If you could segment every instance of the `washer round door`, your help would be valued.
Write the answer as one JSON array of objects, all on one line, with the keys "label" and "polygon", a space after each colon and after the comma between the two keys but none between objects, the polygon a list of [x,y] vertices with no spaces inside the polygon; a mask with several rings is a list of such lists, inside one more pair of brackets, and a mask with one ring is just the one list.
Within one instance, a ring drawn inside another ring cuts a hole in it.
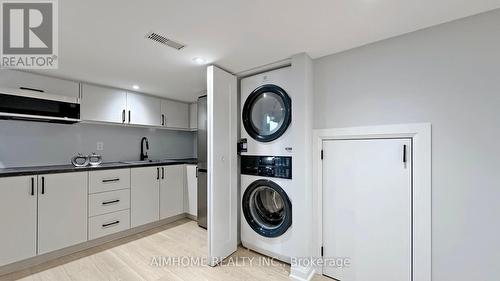
[{"label": "washer round door", "polygon": [[280,236],[286,232],[292,223],[292,205],[285,191],[277,184],[269,180],[257,180],[248,187],[244,193],[242,201],[242,209],[246,220],[252,229],[262,236],[271,238]]},{"label": "washer round door", "polygon": [[285,133],[291,122],[291,100],[287,93],[279,86],[269,84],[258,87],[251,93],[245,102],[242,112],[242,118],[243,124],[248,134],[257,141],[264,142],[269,142],[275,140]]}]

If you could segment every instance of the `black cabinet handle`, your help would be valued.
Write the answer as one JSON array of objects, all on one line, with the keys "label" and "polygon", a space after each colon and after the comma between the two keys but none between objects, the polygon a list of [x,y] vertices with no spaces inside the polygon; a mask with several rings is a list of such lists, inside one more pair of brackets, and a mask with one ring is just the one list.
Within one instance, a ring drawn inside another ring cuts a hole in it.
[{"label": "black cabinet handle", "polygon": [[161,179],[160,178],[160,169],[158,166],[157,171],[157,180]]},{"label": "black cabinet handle", "polygon": [[24,90],[34,91],[36,92],[43,93],[46,91],[39,89],[27,87],[19,87],[19,89]]},{"label": "black cabinet handle", "polygon": [[162,126],[165,126],[165,116],[166,115],[162,114]]},{"label": "black cabinet handle", "polygon": [[164,167],[160,168],[162,169],[162,179],[166,178],[165,177]]},{"label": "black cabinet handle", "polygon": [[122,123],[125,123],[126,119],[126,115],[125,117],[126,113],[126,111],[127,110],[123,109],[122,114]]},{"label": "black cabinet handle", "polygon": [[104,224],[102,224],[102,227],[105,228],[115,225],[119,224],[121,222],[118,220],[116,221]]},{"label": "black cabinet handle", "polygon": [[403,160],[402,158],[403,163],[405,163],[406,165],[407,161],[407,151],[406,153],[407,148],[406,150],[407,146],[405,145],[403,145]]},{"label": "black cabinet handle", "polygon": [[131,110],[129,110],[128,113],[128,123],[131,123]]},{"label": "black cabinet handle", "polygon": [[106,179],[102,180],[103,183],[116,182],[120,180],[119,178],[114,178],[116,179]]},{"label": "black cabinet handle", "polygon": [[34,188],[35,190],[34,183],[34,177],[32,177],[31,180],[31,196],[34,196],[35,195],[35,191]]},{"label": "black cabinet handle", "polygon": [[41,189],[41,193],[42,195],[45,194],[45,177],[42,177],[41,180],[42,180],[41,187],[42,185]]},{"label": "black cabinet handle", "polygon": [[105,205],[114,204],[120,202],[120,200],[119,199],[115,200],[102,202],[102,205],[107,206]]}]

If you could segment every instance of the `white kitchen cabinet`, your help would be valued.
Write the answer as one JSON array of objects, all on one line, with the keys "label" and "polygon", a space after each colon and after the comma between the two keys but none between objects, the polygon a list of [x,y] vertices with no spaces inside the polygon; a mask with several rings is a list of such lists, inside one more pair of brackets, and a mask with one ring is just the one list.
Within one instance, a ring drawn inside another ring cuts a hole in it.
[{"label": "white kitchen cabinet", "polygon": [[161,167],[160,196],[160,219],[168,218],[174,216],[184,213],[184,192],[185,180],[186,174],[185,165],[173,165]]},{"label": "white kitchen cabinet", "polygon": [[128,209],[120,211],[96,216],[89,218],[89,240],[96,239],[108,235],[122,231],[128,230],[130,227],[130,211]]},{"label": "white kitchen cabinet", "polygon": [[163,126],[170,128],[176,128],[189,129],[189,105],[186,103],[179,102],[168,100],[161,100],[161,114],[162,122]]},{"label": "white kitchen cabinet", "polygon": [[36,187],[36,176],[23,176],[21,177],[16,177],[0,178],[0,266],[32,257],[36,255],[37,196]]},{"label": "white kitchen cabinet", "polygon": [[[79,84],[78,82],[61,79],[22,71],[2,69],[0,72],[0,88],[20,89],[21,87],[39,90],[38,92],[42,97],[44,93],[55,94],[70,97],[75,99],[79,97]],[[40,89],[43,93],[39,93]]]},{"label": "white kitchen cabinet", "polygon": [[195,130],[197,129],[197,124],[198,120],[197,111],[198,108],[197,103],[193,103],[189,105],[189,109],[190,119],[189,117],[190,123],[190,129]]},{"label": "white kitchen cabinet", "polygon": [[51,174],[38,176],[38,254],[43,254],[87,241],[87,222],[88,172],[77,172],[75,173]]},{"label": "white kitchen cabinet", "polygon": [[160,167],[143,167],[141,168],[132,168],[131,171],[131,227],[135,227],[159,220],[159,197],[160,175]]},{"label": "white kitchen cabinet", "polygon": [[197,216],[197,177],[196,173],[197,165],[186,165],[186,175],[185,198],[185,212],[195,217]]},{"label": "white kitchen cabinet", "polygon": [[127,95],[127,119],[129,124],[151,126],[162,126],[161,105],[160,99],[145,95],[141,94],[128,92]]},{"label": "white kitchen cabinet", "polygon": [[89,84],[82,84],[81,115],[81,120],[117,123],[125,123],[127,118],[126,114],[127,106],[127,93],[124,91],[119,89],[103,87]]}]

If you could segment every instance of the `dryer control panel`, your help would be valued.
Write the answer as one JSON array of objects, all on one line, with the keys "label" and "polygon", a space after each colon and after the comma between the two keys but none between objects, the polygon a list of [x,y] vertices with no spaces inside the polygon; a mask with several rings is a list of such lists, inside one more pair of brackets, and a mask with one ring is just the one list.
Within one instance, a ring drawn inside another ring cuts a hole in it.
[{"label": "dryer control panel", "polygon": [[279,178],[292,179],[292,157],[284,156],[241,156],[241,174],[250,175],[260,176],[265,177],[272,177]]}]

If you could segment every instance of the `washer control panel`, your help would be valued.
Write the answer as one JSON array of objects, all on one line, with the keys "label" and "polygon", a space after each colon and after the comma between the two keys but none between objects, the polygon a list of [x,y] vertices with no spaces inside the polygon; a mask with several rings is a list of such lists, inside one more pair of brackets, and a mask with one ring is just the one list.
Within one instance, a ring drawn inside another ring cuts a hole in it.
[{"label": "washer control panel", "polygon": [[268,177],[283,178],[288,179],[292,179],[292,157],[286,156],[245,156],[247,155],[241,157],[241,174]]}]

